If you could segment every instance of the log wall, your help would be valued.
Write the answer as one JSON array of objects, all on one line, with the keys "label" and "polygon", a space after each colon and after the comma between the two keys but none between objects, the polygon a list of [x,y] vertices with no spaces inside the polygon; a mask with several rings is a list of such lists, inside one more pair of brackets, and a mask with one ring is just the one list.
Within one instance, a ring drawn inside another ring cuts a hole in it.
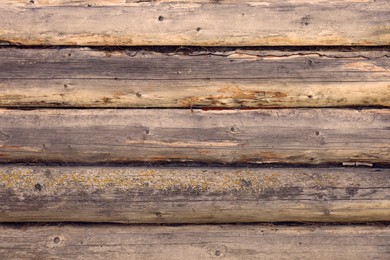
[{"label": "log wall", "polygon": [[0,8],[0,259],[217,259],[387,259],[390,251],[390,80],[390,2],[386,0],[278,0],[271,1],[213,0],[2,0]]}]

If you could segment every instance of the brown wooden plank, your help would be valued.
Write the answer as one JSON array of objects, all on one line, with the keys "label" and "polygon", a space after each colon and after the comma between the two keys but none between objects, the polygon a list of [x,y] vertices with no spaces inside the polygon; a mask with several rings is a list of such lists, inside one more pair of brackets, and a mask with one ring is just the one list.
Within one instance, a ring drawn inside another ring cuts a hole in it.
[{"label": "brown wooden plank", "polygon": [[0,113],[0,162],[78,162],[85,163],[108,162],[127,162],[142,161],[146,162],[179,161],[234,163],[306,163],[311,164],[353,162],[389,164],[390,160],[390,137],[389,133],[390,111],[375,109],[362,110],[342,109],[224,110],[194,110],[172,109],[165,110],[157,109],[134,109],[130,110],[96,109],[79,110],[75,109],[41,109],[28,111],[2,109]]},{"label": "brown wooden plank", "polygon": [[390,228],[386,226],[366,226],[362,225],[346,226],[275,226],[253,225],[191,226],[134,226],[112,225],[61,225],[57,226],[1,225],[0,230],[0,255],[7,259],[135,259],[214,259],[218,258],[229,259],[382,259],[388,259],[390,247]]},{"label": "brown wooden plank", "polygon": [[208,107],[234,108],[245,107],[326,107],[353,106],[390,106],[390,52],[380,49],[369,51],[283,51],[238,50],[224,51],[216,49],[212,51],[182,51],[154,52],[137,49],[108,51],[88,49],[30,49],[0,48],[0,106],[7,107],[75,107],[150,107],[154,108],[167,107],[173,108]]},{"label": "brown wooden plank", "polygon": [[390,221],[390,169],[348,168],[239,168],[214,167],[209,168],[177,167],[84,167],[0,166],[0,222],[109,222],[132,223],[222,223],[245,222],[284,222],[288,221],[309,222],[345,222]]},{"label": "brown wooden plank", "polygon": [[32,1],[8,0],[0,4],[0,16],[3,22],[0,32],[0,41],[29,45],[156,45],[253,46],[266,45],[270,46],[281,45],[388,45],[390,41],[388,18],[390,14],[390,3],[386,0],[367,1],[357,0],[340,1],[292,0],[286,1],[282,0],[266,2],[260,1],[229,1],[225,2],[207,1],[187,1],[137,2],[132,0],[125,3],[106,1]]}]

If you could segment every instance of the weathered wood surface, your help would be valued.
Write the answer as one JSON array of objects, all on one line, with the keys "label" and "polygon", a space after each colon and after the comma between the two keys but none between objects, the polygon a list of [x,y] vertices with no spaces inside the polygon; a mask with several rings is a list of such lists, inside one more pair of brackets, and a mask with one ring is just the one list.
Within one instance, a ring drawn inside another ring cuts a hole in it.
[{"label": "weathered wood surface", "polygon": [[73,1],[7,0],[0,3],[0,15],[2,22],[0,33],[0,40],[14,44],[35,45],[175,45],[223,46],[296,45],[306,46],[311,45],[388,45],[390,41],[388,18],[390,14],[390,4],[388,0],[309,1],[285,0],[264,2],[256,1],[200,1],[173,2],[167,1],[150,2],[124,1]]},{"label": "weathered wood surface", "polygon": [[80,222],[160,223],[208,223],[304,221],[309,222],[345,222],[390,221],[390,169],[350,168],[229,168],[222,167],[208,168],[176,167],[172,168],[118,167],[84,167],[0,166],[0,222],[61,222],[65,221]]},{"label": "weathered wood surface", "polygon": [[390,228],[386,226],[366,226],[362,225],[346,226],[299,226],[232,225],[210,226],[134,226],[112,225],[61,225],[57,226],[45,225],[1,225],[0,230],[0,256],[5,259],[124,259],[231,259],[378,259],[388,259],[390,248]]},{"label": "weathered wood surface", "polygon": [[373,51],[258,51],[254,50],[208,51],[191,51],[187,49],[178,49],[172,52],[160,53],[136,49],[108,51],[88,49],[30,49],[0,48],[0,106],[7,107],[136,107],[176,107],[180,108],[199,107],[320,107],[353,106],[390,106],[390,52],[380,49]]},{"label": "weathered wood surface", "polygon": [[1,109],[0,114],[0,162],[78,162],[85,163],[108,162],[127,162],[142,161],[146,162],[179,161],[234,163],[305,163],[311,164],[353,162],[389,164],[390,160],[390,110],[384,109],[353,110],[347,109],[222,110],[218,110],[146,109],[119,110],[107,109],[78,110],[74,109],[57,109],[17,110]]}]

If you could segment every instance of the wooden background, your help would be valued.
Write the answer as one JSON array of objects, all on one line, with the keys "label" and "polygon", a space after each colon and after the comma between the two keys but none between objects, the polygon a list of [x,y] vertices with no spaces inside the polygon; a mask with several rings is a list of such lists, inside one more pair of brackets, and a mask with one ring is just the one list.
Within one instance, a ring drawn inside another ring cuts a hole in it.
[{"label": "wooden background", "polygon": [[389,259],[390,249],[390,52],[390,2],[386,0],[277,0],[273,1],[211,0],[140,0],[4,0],[0,5],[0,259],[215,259]]}]

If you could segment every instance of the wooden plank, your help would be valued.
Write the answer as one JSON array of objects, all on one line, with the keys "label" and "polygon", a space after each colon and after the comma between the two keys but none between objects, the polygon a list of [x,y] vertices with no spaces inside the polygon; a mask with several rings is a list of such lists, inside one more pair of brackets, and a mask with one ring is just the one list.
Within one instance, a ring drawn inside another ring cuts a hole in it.
[{"label": "wooden plank", "polygon": [[0,16],[3,22],[0,31],[0,40],[14,44],[35,45],[123,45],[176,45],[221,46],[298,45],[302,46],[315,45],[388,45],[390,41],[388,18],[390,14],[390,4],[388,0],[365,1],[367,0],[329,1],[306,0],[272,1],[268,2],[258,1],[229,1],[225,2],[215,1],[175,1],[143,2],[132,1],[120,4],[116,1],[59,1],[34,1],[8,0],[0,3]]},{"label": "wooden plank", "polygon": [[194,110],[172,109],[167,110],[155,109],[134,109],[130,110],[94,109],[81,110],[73,109],[43,109],[26,111],[2,109],[0,113],[0,162],[76,162],[85,163],[108,162],[140,162],[185,161],[231,163],[306,163],[310,164],[351,162],[378,163],[388,164],[390,160],[390,137],[389,132],[390,110],[369,109],[365,110],[331,109],[233,110]]},{"label": "wooden plank", "polygon": [[220,258],[227,259],[382,259],[388,259],[390,247],[390,228],[386,226],[279,226],[250,225],[196,226],[134,226],[112,225],[60,225],[56,226],[44,225],[1,225],[0,230],[0,254],[6,259],[133,259],[212,259]]},{"label": "wooden plank", "polygon": [[217,49],[205,51],[182,49],[165,52],[156,52],[139,49],[103,50],[66,48],[62,49],[30,49],[0,48],[0,106],[9,107],[146,107],[158,108],[165,107],[175,108],[208,107],[234,108],[247,107],[255,108],[264,107],[329,107],[352,106],[390,106],[390,52],[383,49],[368,51],[287,51],[235,50],[225,51]]},{"label": "wooden plank", "polygon": [[108,222],[131,223],[218,223],[249,222],[345,222],[390,221],[390,169],[350,168],[235,168],[217,167],[213,168],[173,167],[86,167],[0,166],[0,222]]},{"label": "wooden plank", "polygon": [[[31,2],[23,0],[4,0],[1,2],[11,5],[19,6],[24,7],[31,6],[35,7],[60,6],[85,6],[90,7],[97,6],[95,7],[110,6],[134,6],[134,4],[143,3],[144,6],[156,1],[150,0],[141,0],[143,1],[135,0],[94,0],[93,2],[86,0],[35,0]],[[166,2],[170,3],[174,2],[195,3],[215,3],[214,1],[206,0],[166,0],[160,2]],[[269,3],[264,4],[259,1],[254,0],[250,1],[242,0],[225,0],[216,4],[233,3],[243,3],[248,2],[260,5],[269,5]],[[287,0],[286,2],[290,3],[299,4],[315,4],[321,2],[326,2],[323,0]],[[326,0],[327,3],[330,4],[343,2],[350,3],[355,3],[360,2],[357,0]],[[281,2],[283,1],[277,0],[272,1],[275,2]],[[361,3],[366,0],[360,0]]]}]

